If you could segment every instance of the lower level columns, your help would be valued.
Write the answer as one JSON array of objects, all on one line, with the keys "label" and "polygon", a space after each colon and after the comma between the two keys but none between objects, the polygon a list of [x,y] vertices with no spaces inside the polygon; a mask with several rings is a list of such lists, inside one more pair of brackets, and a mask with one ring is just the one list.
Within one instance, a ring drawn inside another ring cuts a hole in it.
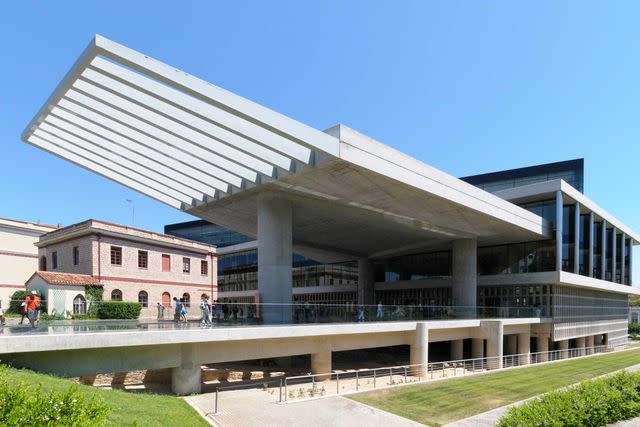
[{"label": "lower level columns", "polygon": [[560,351],[559,354],[559,358],[562,359],[567,359],[569,356],[569,340],[562,340],[558,342]]},{"label": "lower level columns", "polygon": [[312,374],[327,374],[326,376],[322,375],[317,379],[321,380],[326,380],[330,379],[330,374],[332,371],[332,353],[330,349],[327,349],[320,352],[311,354],[311,370]]},{"label": "lower level columns", "polygon": [[577,356],[584,356],[585,354],[585,341],[586,343],[585,337],[579,337],[575,340],[577,352]]},{"label": "lower level columns", "polygon": [[530,364],[530,333],[522,333],[518,335],[518,341],[517,339],[518,344],[519,364],[522,365],[526,365]]},{"label": "lower level columns", "polygon": [[464,340],[460,339],[458,340],[452,340],[451,343],[451,360],[457,361],[463,359]]},{"label": "lower level columns", "polygon": [[481,321],[481,334],[486,337],[486,346],[487,368],[490,369],[501,369],[503,366],[503,323],[500,321]]},{"label": "lower level columns", "polygon": [[417,365],[412,368],[414,375],[425,378],[428,373],[428,357],[429,335],[427,324],[423,322],[418,322],[416,328],[412,342],[410,346],[410,365]]},{"label": "lower level columns", "polygon": [[549,335],[539,334],[536,339],[537,343],[537,348],[538,354],[537,356],[538,362],[546,362],[550,359],[548,358],[549,344]]},{"label": "lower level columns", "polygon": [[586,353],[588,355],[594,354],[594,336],[590,335],[592,336],[589,336],[585,337],[585,341]]},{"label": "lower level columns", "polygon": [[378,303],[374,300],[375,296],[374,284],[375,285],[373,266],[372,262],[367,258],[360,258],[358,261],[358,277],[357,300],[359,305],[375,305]]},{"label": "lower level columns", "polygon": [[264,323],[270,324],[291,322],[292,280],[292,252],[293,248],[292,219],[292,209],[291,202],[276,193],[263,193],[258,195],[257,207],[258,255],[258,280],[259,302],[268,304],[261,307]]},{"label": "lower level columns", "polygon": [[453,301],[455,306],[460,306],[459,311],[466,317],[475,318],[477,289],[477,239],[460,239],[453,242],[452,253],[452,293]]},{"label": "lower level columns", "polygon": [[171,377],[171,388],[173,393],[177,395],[187,395],[201,392],[202,374],[201,365],[197,361],[195,357],[195,345],[191,344],[181,344],[181,365],[177,367],[172,368]]},{"label": "lower level columns", "polygon": [[518,336],[516,335],[508,335],[506,338],[507,345],[506,354],[513,355],[517,354],[517,342]]},{"label": "lower level columns", "polygon": [[484,357],[484,339],[479,339],[473,338],[472,341],[472,358],[475,359],[479,359]]}]

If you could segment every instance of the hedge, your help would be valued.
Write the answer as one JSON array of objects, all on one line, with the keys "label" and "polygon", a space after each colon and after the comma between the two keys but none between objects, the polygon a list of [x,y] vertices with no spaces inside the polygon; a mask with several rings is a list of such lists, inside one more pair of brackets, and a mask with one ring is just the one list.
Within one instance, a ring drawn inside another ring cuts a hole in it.
[{"label": "hedge", "polygon": [[63,426],[86,427],[101,426],[105,425],[109,409],[102,401],[94,398],[87,399],[78,392],[77,387],[71,387],[65,392],[53,392],[45,393],[41,391],[40,386],[22,383],[18,384],[8,382],[5,374],[6,367],[0,365],[0,425],[8,427],[43,426],[59,427]]},{"label": "hedge", "polygon": [[523,405],[511,408],[506,415],[499,420],[496,427],[551,427],[574,426],[599,427],[640,416],[640,372],[633,373],[623,372],[612,376],[588,381],[567,390],[552,392]]},{"label": "hedge", "polygon": [[138,319],[142,307],[141,303],[113,301],[104,301],[95,303],[98,306],[97,311],[97,317],[101,319]]},{"label": "hedge", "polygon": [[628,329],[628,333],[632,335],[640,335],[640,323],[630,323]]}]

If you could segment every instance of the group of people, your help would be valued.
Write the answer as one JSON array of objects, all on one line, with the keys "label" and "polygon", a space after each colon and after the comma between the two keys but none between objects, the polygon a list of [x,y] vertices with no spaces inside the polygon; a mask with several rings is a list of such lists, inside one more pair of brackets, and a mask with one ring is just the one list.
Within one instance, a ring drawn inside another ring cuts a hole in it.
[{"label": "group of people", "polygon": [[[200,320],[200,325],[203,327],[211,326],[214,319],[218,321],[225,320],[237,320],[244,316],[244,307],[236,301],[232,303],[219,302],[218,300],[210,301],[209,295],[203,295],[199,304],[199,308],[201,313]],[[173,320],[177,323],[186,323],[188,314],[188,305],[182,298],[173,297],[174,307],[174,315]],[[158,311],[157,316],[157,320],[163,320],[166,307],[158,301],[157,306]],[[255,306],[249,305],[247,308],[247,317],[251,318],[255,317]]]}]

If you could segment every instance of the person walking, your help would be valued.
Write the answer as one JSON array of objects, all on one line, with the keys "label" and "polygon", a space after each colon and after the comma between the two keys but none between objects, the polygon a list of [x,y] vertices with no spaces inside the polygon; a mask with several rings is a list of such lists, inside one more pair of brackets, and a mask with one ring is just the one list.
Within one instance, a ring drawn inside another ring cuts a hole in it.
[{"label": "person walking", "polygon": [[26,302],[24,301],[22,301],[20,305],[21,319],[19,323],[21,325],[23,324],[24,320],[24,319],[27,315]]},{"label": "person walking", "polygon": [[181,306],[179,314],[179,320],[182,322],[186,323],[187,321],[187,312],[185,303],[183,299],[178,300],[180,301]]},{"label": "person walking", "polygon": [[238,315],[239,309],[237,302],[238,301],[234,301],[232,308],[233,319],[236,320],[238,319]]},{"label": "person walking", "polygon": [[177,297],[173,297],[174,305],[174,322],[178,323],[180,320],[180,314],[182,307],[181,303],[180,302]]},{"label": "person walking", "polygon": [[163,320],[164,316],[164,312],[165,308],[160,302],[157,302],[157,320]]},{"label": "person walking", "polygon": [[37,293],[34,289],[25,299],[26,310],[27,312],[27,317],[29,321],[32,328],[36,328],[36,322],[38,319],[38,311],[40,304],[40,299],[37,295]]},{"label": "person walking", "polygon": [[377,306],[377,311],[376,316],[377,320],[382,320],[383,316],[383,306],[381,302],[380,300]]},{"label": "person walking", "polygon": [[363,304],[360,304],[358,308],[358,314],[357,321],[360,322],[364,322],[365,320],[365,308]]},{"label": "person walking", "polygon": [[210,316],[209,311],[208,299],[207,298],[203,296],[201,299],[200,303],[201,315],[201,327],[204,327],[211,326]]}]

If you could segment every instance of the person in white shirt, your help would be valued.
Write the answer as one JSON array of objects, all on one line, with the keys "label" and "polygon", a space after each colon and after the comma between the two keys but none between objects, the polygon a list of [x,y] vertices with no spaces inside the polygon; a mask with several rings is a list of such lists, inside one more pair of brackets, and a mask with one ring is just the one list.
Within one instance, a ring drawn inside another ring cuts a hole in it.
[{"label": "person in white shirt", "polygon": [[0,323],[3,327],[5,324],[5,320],[4,311],[0,305]]}]

